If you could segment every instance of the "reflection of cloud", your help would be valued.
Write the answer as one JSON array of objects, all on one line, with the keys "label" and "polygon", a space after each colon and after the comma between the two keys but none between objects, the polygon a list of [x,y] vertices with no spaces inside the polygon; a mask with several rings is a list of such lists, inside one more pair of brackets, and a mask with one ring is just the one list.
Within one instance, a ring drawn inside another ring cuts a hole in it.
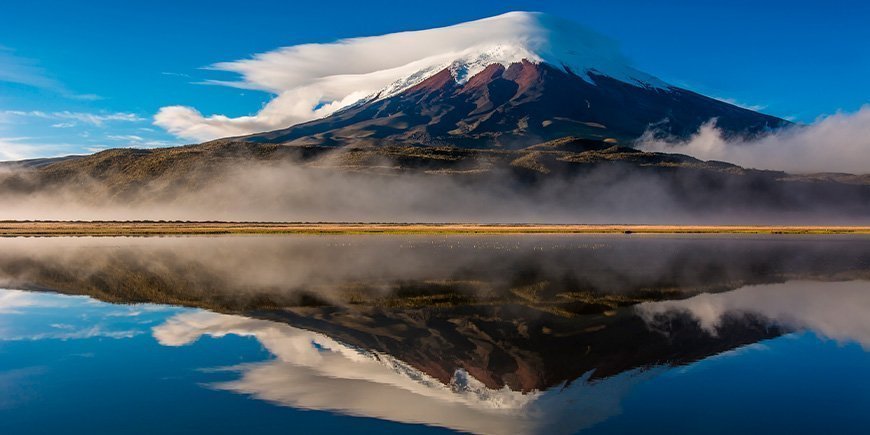
[{"label": "reflection of cloud", "polygon": [[68,328],[55,328],[60,330],[53,332],[46,332],[27,335],[10,335],[0,334],[0,341],[34,341],[50,339],[55,340],[70,340],[96,338],[109,338],[118,339],[131,338],[144,333],[144,331],[138,330],[108,330],[99,326],[95,326],[83,329],[73,330],[69,330],[69,325],[64,325]]},{"label": "reflection of cloud", "polygon": [[9,410],[20,406],[38,396],[34,391],[29,388],[32,378],[40,375],[44,372],[44,368],[35,366],[4,371],[0,372],[0,406],[0,410]]},{"label": "reflection of cloud", "polygon": [[764,317],[782,326],[798,329],[809,329],[820,335],[839,341],[856,341],[866,349],[870,348],[870,281],[826,282],[793,281],[780,284],[749,286],[730,292],[715,294],[704,294],[684,300],[642,303],[637,306],[637,310],[648,323],[655,324],[670,313],[687,312],[698,320],[702,328],[715,334],[724,316],[735,314],[750,314]]},{"label": "reflection of cloud", "polygon": [[45,298],[42,294],[13,290],[0,290],[0,314],[20,314],[24,308],[39,306],[45,307],[48,306],[60,306],[51,304],[57,304],[49,298]]},{"label": "reflection of cloud", "polygon": [[[146,311],[137,306],[121,306],[103,303],[84,296],[68,296],[49,293],[41,293],[0,289],[0,341],[72,340],[102,337],[116,339],[131,338],[144,333],[155,320],[144,323],[138,319]],[[163,307],[162,312],[174,309]],[[164,316],[158,311],[153,312],[159,316]]]},{"label": "reflection of cloud", "polygon": [[152,331],[161,344],[172,346],[186,345],[205,335],[220,337],[230,334],[254,337],[277,358],[271,361],[229,368],[241,372],[241,379],[214,385],[215,388],[251,395],[259,399],[297,408],[335,411],[351,415],[373,417],[400,422],[436,425],[463,431],[483,433],[571,433],[620,413],[620,401],[634,385],[654,375],[656,371],[630,372],[592,383],[585,378],[545,391],[524,394],[507,389],[492,390],[463,371],[457,371],[450,385],[445,385],[426,374],[388,355],[350,347],[321,334],[273,322],[204,312],[178,314]]}]

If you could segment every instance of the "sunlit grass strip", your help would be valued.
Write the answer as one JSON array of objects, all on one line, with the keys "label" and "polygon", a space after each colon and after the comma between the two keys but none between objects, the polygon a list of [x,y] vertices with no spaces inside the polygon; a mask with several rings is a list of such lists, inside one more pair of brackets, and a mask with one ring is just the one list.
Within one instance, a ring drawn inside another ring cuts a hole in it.
[{"label": "sunlit grass strip", "polygon": [[788,234],[793,235],[860,234],[870,234],[870,226],[772,226],[750,225],[602,225],[488,224],[472,224],[450,223],[442,224],[350,223],[204,222],[175,222],[153,221],[131,222],[89,222],[7,221],[0,223],[0,236],[128,236],[175,235],[267,234],[405,234],[612,234]]}]

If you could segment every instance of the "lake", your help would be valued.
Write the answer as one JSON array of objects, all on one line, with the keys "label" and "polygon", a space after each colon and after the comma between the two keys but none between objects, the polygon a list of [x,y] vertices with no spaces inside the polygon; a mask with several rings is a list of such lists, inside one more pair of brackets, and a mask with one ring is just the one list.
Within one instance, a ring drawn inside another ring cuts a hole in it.
[{"label": "lake", "polygon": [[731,433],[868,433],[870,414],[870,236],[708,235],[610,235],[308,235],[185,237],[0,238],[0,434],[88,433],[393,433],[464,432],[494,434]]}]

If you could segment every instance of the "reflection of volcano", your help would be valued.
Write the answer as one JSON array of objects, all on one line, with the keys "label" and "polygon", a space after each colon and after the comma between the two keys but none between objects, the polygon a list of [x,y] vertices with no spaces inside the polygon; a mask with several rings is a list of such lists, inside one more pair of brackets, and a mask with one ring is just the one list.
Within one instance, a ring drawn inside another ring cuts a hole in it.
[{"label": "reflection of volcano", "polygon": [[86,295],[111,302],[152,302],[204,308],[213,311],[181,314],[153,330],[156,338],[165,345],[182,346],[204,335],[220,336],[231,334],[256,337],[275,357],[270,362],[236,367],[241,378],[216,386],[280,404],[409,422],[420,422],[473,432],[510,433],[572,432],[619,413],[620,400],[634,385],[669,367],[687,364],[797,329],[808,328],[828,337],[866,342],[867,279],[870,268],[869,240],[862,238],[655,238],[567,236],[520,237],[258,237],[139,239],[84,239],[0,240],[0,286]]},{"label": "reflection of volcano", "polygon": [[479,433],[572,433],[620,413],[620,401],[633,387],[670,366],[684,364],[781,334],[781,330],[745,317],[723,322],[720,335],[711,335],[688,316],[672,321],[667,335],[648,328],[643,319],[627,309],[610,315],[593,315],[565,318],[516,306],[486,308],[370,309],[332,307],[298,308],[250,313],[260,319],[203,312],[180,314],[154,330],[154,335],[163,345],[184,346],[204,335],[219,337],[231,334],[254,337],[276,357],[272,361],[229,368],[242,374],[239,379],[213,386],[291,407],[326,410],[403,422],[430,424]]},{"label": "reflection of volcano", "polygon": [[460,368],[490,389],[543,390],[590,373],[593,379],[601,379],[639,367],[684,363],[781,333],[755,317],[722,318],[718,337],[710,337],[690,314],[682,312],[668,319],[672,329],[667,336],[650,329],[631,307],[639,303],[686,299],[703,292],[721,292],[747,285],[780,282],[791,279],[854,279],[868,276],[870,240],[864,238],[728,237],[515,236],[511,237],[300,237],[253,237],[141,239],[84,239],[0,240],[0,284],[27,289],[49,289],[116,302],[150,302],[190,306],[280,322],[328,335],[350,346],[390,355],[447,384]]},{"label": "reflection of volcano", "polygon": [[425,236],[317,236],[126,239],[0,239],[0,285],[29,289],[45,289],[120,302],[152,302],[208,308],[215,311],[239,313],[305,305],[327,305],[393,308],[518,305],[564,317],[604,313],[641,302],[685,298],[704,292],[719,292],[747,285],[781,282],[797,279],[858,279],[870,277],[870,239],[859,237],[672,237],[522,235],[433,237]]},{"label": "reflection of volcano", "polygon": [[571,433],[619,413],[619,402],[632,386],[654,375],[657,371],[633,371],[592,383],[584,378],[549,390],[524,393],[505,388],[497,389],[489,388],[462,370],[457,370],[448,383],[443,383],[391,355],[346,345],[325,335],[273,322],[204,312],[178,315],[154,330],[154,335],[162,344],[175,346],[186,345],[203,335],[220,336],[234,334],[254,337],[276,357],[271,361],[231,368],[241,373],[240,379],[215,385],[215,388],[238,392],[283,405],[306,409],[330,410],[352,415],[374,417],[401,422],[430,424],[479,433]]},{"label": "reflection of volcano", "polygon": [[[376,349],[351,345],[328,335],[276,322],[203,312],[179,314],[154,330],[154,335],[163,345],[180,346],[189,344],[203,335],[219,337],[231,334],[254,337],[276,357],[272,361],[229,368],[242,374],[239,379],[214,385],[215,388],[251,395],[260,399],[296,408],[330,410],[352,415],[374,417],[401,422],[429,424],[478,433],[572,433],[618,414],[621,400],[635,385],[657,375],[665,366],[630,369],[605,377],[590,377],[593,372],[560,379],[557,383],[523,392],[507,387],[492,387],[476,377],[474,373],[482,373],[491,380],[496,376],[509,377],[507,373],[472,366],[476,361],[464,362],[466,369],[455,367],[444,380],[438,378],[449,366],[438,366],[439,361],[403,360],[401,356],[421,356],[414,348],[419,342],[418,331],[404,328],[406,338],[400,356]],[[733,332],[741,337],[716,338],[703,333],[672,336],[670,342],[660,337],[640,353],[658,352],[658,359],[674,358],[673,364],[690,358],[701,358],[735,347],[734,342],[759,340],[766,334],[754,325],[745,329],[735,324]],[[541,381],[534,376],[556,379],[564,373],[546,373],[552,361],[564,366],[585,362],[567,347],[563,358],[537,347],[525,350],[526,360],[516,360],[532,372],[525,382]],[[627,356],[638,343],[623,341],[609,348],[622,347]],[[456,338],[468,341],[484,341],[484,335]],[[443,353],[450,354],[455,343],[444,343]],[[654,338],[653,334],[637,334],[626,338]],[[476,349],[485,360],[485,346]],[[689,324],[686,329],[698,332],[698,326]],[[584,331],[576,331],[577,336],[585,336]],[[616,367],[601,367],[614,372]],[[683,347],[691,343],[698,347]]]},{"label": "reflection of volcano", "polygon": [[671,321],[672,329],[667,336],[648,328],[642,319],[624,309],[610,315],[579,316],[568,319],[539,313],[517,306],[481,308],[396,310],[322,309],[313,308],[288,310],[278,313],[260,313],[256,315],[322,333],[351,346],[391,355],[445,383],[450,383],[457,369],[462,369],[489,388],[508,387],[522,392],[546,389],[588,374],[594,379],[609,377],[635,368],[667,364],[683,364],[780,334],[781,330],[747,318],[722,324],[723,333],[713,337],[706,333],[688,316]]},{"label": "reflection of volcano", "polygon": [[227,368],[240,374],[240,378],[212,386],[295,408],[323,410],[411,423],[424,423],[477,433],[572,433],[620,413],[622,399],[635,387],[672,366],[690,363],[783,333],[783,328],[809,329],[821,335],[845,341],[867,342],[868,282],[795,282],[750,287],[683,300],[645,303],[614,315],[557,320],[555,316],[541,316],[533,321],[523,320],[530,313],[507,307],[487,313],[453,309],[368,311],[331,308],[292,309],[280,315],[281,322],[203,312],[179,314],[152,331],[161,345],[186,346],[204,335],[219,337],[231,334],[254,337],[276,357],[268,362]]},{"label": "reflection of volcano", "polygon": [[[646,383],[671,368],[720,354],[743,355],[731,350],[790,329],[810,329],[820,336],[868,344],[866,313],[870,313],[868,281],[825,282],[792,281],[781,284],[751,286],[716,294],[705,294],[682,300],[643,303],[607,316],[591,315],[566,318],[546,313],[529,322],[530,311],[507,306],[484,313],[465,308],[371,310],[348,307],[291,308],[260,313],[283,321],[155,306],[121,306],[98,303],[88,298],[6,290],[0,292],[0,312],[26,314],[31,324],[20,324],[11,315],[0,340],[61,340],[101,337],[124,339],[149,330],[163,346],[185,347],[203,336],[222,337],[233,335],[255,338],[272,356],[265,361],[221,368],[225,373],[209,386],[285,406],[412,423],[419,423],[478,433],[573,433],[618,415],[625,400],[682,376],[679,369],[651,384]],[[518,378],[503,358],[496,368],[487,365],[499,351],[506,354],[533,375],[522,380],[533,386],[522,392],[511,384]],[[194,368],[210,368],[233,360],[210,354],[209,359]],[[528,330],[540,327],[554,340],[528,334]],[[210,349],[236,351],[215,341]],[[474,352],[462,352],[462,343],[474,343]],[[769,346],[780,350],[785,339]],[[446,323],[465,326],[443,329]],[[490,385],[503,379],[505,385]],[[767,347],[749,345],[741,349]]]}]

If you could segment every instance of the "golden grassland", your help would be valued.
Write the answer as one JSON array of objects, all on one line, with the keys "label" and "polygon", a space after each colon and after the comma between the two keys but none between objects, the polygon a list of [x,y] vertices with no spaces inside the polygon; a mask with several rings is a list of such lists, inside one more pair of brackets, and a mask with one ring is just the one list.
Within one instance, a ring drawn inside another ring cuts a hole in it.
[{"label": "golden grassland", "polygon": [[167,221],[0,221],[0,237],[27,236],[119,236],[188,235],[253,234],[577,234],[789,234],[793,235],[810,234],[870,234],[870,226],[776,226],[754,225],[651,225],[581,224],[476,224],[454,223],[435,224],[427,223],[298,223],[263,222],[207,222]]}]

